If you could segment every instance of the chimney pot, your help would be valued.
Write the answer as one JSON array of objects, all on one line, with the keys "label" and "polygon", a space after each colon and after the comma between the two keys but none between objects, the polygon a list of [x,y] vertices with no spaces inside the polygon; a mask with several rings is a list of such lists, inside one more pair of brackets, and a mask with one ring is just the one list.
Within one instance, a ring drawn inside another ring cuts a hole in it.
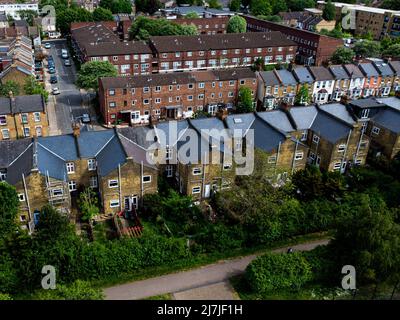
[{"label": "chimney pot", "polygon": [[76,139],[77,138],[80,136],[80,129],[79,125],[75,124],[73,126],[73,135]]}]

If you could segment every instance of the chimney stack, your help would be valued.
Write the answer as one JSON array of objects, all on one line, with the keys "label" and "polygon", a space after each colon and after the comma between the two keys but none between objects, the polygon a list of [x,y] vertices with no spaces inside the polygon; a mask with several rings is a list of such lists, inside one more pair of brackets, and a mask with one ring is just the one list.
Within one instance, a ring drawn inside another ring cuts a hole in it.
[{"label": "chimney stack", "polygon": [[15,101],[15,98],[12,91],[10,89],[9,93],[9,97],[11,101]]},{"label": "chimney stack", "polygon": [[75,138],[79,138],[80,134],[80,129],[79,125],[75,123],[75,125],[74,123],[72,127],[73,131],[73,135]]},{"label": "chimney stack", "polygon": [[222,107],[217,110],[216,115],[221,121],[224,121],[228,114],[228,111],[226,107]]},{"label": "chimney stack", "polygon": [[349,97],[346,95],[342,95],[344,96],[341,96],[340,102],[341,104],[348,105],[350,101]]}]

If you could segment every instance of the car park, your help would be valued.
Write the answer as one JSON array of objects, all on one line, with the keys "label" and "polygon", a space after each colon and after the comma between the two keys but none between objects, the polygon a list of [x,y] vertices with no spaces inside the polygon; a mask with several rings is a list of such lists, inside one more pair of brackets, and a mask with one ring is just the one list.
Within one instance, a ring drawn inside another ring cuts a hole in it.
[{"label": "car park", "polygon": [[59,95],[60,93],[59,88],[55,87],[53,88],[52,89],[52,94],[55,95]]},{"label": "car park", "polygon": [[51,84],[56,83],[58,82],[57,76],[53,74],[54,75],[51,75],[50,79],[50,83],[53,83]]}]

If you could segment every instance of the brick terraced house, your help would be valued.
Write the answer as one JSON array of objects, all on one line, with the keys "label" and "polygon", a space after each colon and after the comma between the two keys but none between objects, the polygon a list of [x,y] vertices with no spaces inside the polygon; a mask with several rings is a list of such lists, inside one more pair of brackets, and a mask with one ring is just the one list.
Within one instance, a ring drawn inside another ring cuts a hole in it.
[{"label": "brick terraced house", "polygon": [[233,67],[250,66],[259,58],[263,59],[266,64],[290,62],[295,59],[297,47],[295,43],[287,38],[280,32],[271,32],[251,33],[186,36],[159,36],[150,38],[150,45],[154,53],[154,60],[153,69],[162,72],[211,69]]},{"label": "brick terraced house", "polygon": [[250,88],[255,98],[257,87],[256,74],[248,68],[238,68],[225,70],[213,70],[167,74],[156,74],[131,77],[108,77],[99,79],[99,91],[100,111],[106,124],[110,125],[115,123],[142,124],[148,123],[152,119],[171,119],[190,118],[195,111],[203,110],[214,116],[219,107],[232,108],[237,103],[239,88],[243,86]]},{"label": "brick terraced house", "polygon": [[122,42],[110,27],[101,22],[96,24],[85,25],[81,27],[77,27],[71,31],[72,43],[75,53],[82,63],[90,61],[108,61],[116,66],[117,70],[120,75],[131,75],[148,74],[152,72],[152,51],[145,41],[132,41]]},{"label": "brick terraced house", "polygon": [[47,136],[49,125],[46,110],[46,105],[42,96],[40,95],[16,96],[16,98],[12,94],[10,98],[0,97],[0,140],[16,139],[26,137],[36,137]]}]

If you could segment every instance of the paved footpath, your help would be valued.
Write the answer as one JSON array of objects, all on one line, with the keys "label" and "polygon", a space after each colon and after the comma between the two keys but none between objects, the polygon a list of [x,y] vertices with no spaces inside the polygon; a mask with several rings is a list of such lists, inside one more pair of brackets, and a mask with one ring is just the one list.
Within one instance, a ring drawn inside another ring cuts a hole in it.
[{"label": "paved footpath", "polygon": [[[135,300],[170,293],[174,293],[221,282],[244,272],[247,265],[258,256],[256,254],[229,260],[223,260],[214,264],[208,265],[187,271],[179,272],[139,281],[137,281],[104,289],[105,297],[106,300]],[[319,245],[326,245],[329,240],[319,240],[291,246],[296,251],[309,251]],[[286,252],[289,247],[283,247],[278,249],[273,250],[273,252]]]}]

